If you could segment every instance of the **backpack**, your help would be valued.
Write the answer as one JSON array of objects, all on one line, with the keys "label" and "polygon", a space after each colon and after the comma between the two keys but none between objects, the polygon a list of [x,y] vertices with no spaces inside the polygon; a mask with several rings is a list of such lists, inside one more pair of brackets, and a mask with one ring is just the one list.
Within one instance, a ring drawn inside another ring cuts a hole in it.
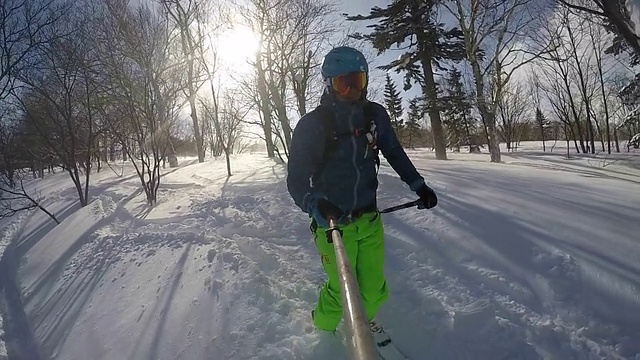
[{"label": "backpack", "polygon": [[373,118],[373,107],[371,102],[367,101],[364,106],[365,127],[360,129],[356,129],[352,131],[337,132],[336,120],[333,112],[330,107],[323,105],[319,105],[316,109],[320,114],[325,132],[326,136],[325,147],[322,164],[324,165],[331,154],[335,151],[338,139],[347,136],[366,136],[368,144],[368,150],[373,151],[373,160],[376,166],[376,174],[378,173],[380,165],[379,150],[377,144],[377,127]]}]

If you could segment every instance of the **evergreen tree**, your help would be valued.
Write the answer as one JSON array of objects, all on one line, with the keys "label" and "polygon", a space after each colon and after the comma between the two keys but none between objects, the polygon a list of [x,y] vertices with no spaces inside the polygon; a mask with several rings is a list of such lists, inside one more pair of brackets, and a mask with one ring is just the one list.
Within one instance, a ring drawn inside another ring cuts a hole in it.
[{"label": "evergreen tree", "polygon": [[413,148],[418,137],[420,132],[421,128],[420,124],[423,118],[424,114],[424,108],[421,103],[422,99],[419,97],[415,97],[409,101],[409,111],[407,115],[407,120],[405,129],[406,133],[405,140],[406,138],[406,147]]},{"label": "evergreen tree", "polygon": [[446,159],[446,149],[437,97],[437,90],[434,74],[441,66],[441,62],[449,60],[460,61],[464,58],[464,47],[462,34],[458,28],[447,29],[444,24],[435,22],[438,11],[438,6],[443,0],[394,0],[385,8],[375,7],[371,9],[369,15],[346,16],[349,21],[378,21],[370,26],[373,30],[370,34],[354,34],[353,38],[368,40],[380,54],[394,46],[401,48],[404,52],[400,57],[389,64],[380,67],[386,70],[394,69],[398,72],[405,71],[405,82],[404,89],[408,90],[414,82],[421,86],[423,95],[427,102],[427,110],[430,117],[434,143],[437,159]]},{"label": "evergreen tree", "polygon": [[402,98],[400,97],[400,93],[397,89],[395,84],[387,72],[385,80],[384,97],[384,102],[387,108],[391,121],[392,126],[398,137],[401,137],[401,131],[403,127],[403,121],[402,117],[403,113]]},{"label": "evergreen tree", "polygon": [[542,142],[543,146],[543,152],[546,152],[546,147],[545,143],[546,139],[546,128],[550,125],[548,121],[542,112],[540,108],[536,108],[536,112],[535,116],[536,124],[540,132]]},{"label": "evergreen tree", "polygon": [[477,128],[476,122],[471,113],[472,106],[471,95],[467,93],[462,82],[462,73],[454,68],[448,72],[442,92],[441,100],[445,120],[444,121],[445,130],[447,143],[447,147],[460,151],[460,146],[465,145],[479,145],[477,144],[472,144]]}]

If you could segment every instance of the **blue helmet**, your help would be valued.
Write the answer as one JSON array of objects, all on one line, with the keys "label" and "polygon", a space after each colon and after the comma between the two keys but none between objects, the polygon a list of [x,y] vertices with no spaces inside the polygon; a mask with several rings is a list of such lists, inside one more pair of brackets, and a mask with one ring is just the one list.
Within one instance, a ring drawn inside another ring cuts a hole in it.
[{"label": "blue helmet", "polygon": [[342,46],[331,49],[325,56],[321,69],[322,76],[325,80],[336,76],[343,75],[354,72],[368,72],[368,64],[363,54],[356,49],[350,47]]}]

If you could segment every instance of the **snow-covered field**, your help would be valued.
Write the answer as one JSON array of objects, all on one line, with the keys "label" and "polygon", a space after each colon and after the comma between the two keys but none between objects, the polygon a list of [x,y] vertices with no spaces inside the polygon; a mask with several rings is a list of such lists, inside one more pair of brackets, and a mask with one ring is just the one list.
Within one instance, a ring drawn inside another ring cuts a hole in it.
[{"label": "snow-covered field", "polygon": [[[127,165],[123,178],[106,169],[93,177],[92,204],[80,209],[67,174],[52,175],[29,184],[40,189],[47,199],[46,205],[65,221],[55,227],[41,211],[4,221],[1,240],[13,238],[22,260],[18,275],[27,317],[45,359],[341,359],[346,353],[334,339],[314,331],[309,317],[324,277],[308,228],[308,218],[295,207],[285,188],[286,168],[261,154],[234,156],[232,178],[227,178],[223,159],[198,164],[191,160],[165,172],[158,205],[147,209],[138,181]],[[408,209],[386,215],[386,268],[391,295],[378,317],[398,346],[415,359],[640,359],[640,156],[633,154],[564,157],[560,141],[552,154],[540,152],[537,144],[524,144],[517,153],[503,154],[503,164],[489,164],[487,154],[450,154],[449,161],[436,161],[429,151],[408,151],[417,167],[440,196],[439,206],[431,211]],[[385,207],[416,199],[385,162],[380,170],[379,206]]]}]

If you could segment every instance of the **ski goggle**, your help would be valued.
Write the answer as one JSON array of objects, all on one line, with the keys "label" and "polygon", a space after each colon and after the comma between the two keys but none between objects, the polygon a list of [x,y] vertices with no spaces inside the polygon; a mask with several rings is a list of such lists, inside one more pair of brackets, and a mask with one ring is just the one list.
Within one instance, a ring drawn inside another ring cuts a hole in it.
[{"label": "ski goggle", "polygon": [[367,85],[367,72],[354,72],[343,75],[335,76],[330,79],[332,89],[343,95],[346,95],[350,89],[354,89],[360,91],[364,90]]}]

